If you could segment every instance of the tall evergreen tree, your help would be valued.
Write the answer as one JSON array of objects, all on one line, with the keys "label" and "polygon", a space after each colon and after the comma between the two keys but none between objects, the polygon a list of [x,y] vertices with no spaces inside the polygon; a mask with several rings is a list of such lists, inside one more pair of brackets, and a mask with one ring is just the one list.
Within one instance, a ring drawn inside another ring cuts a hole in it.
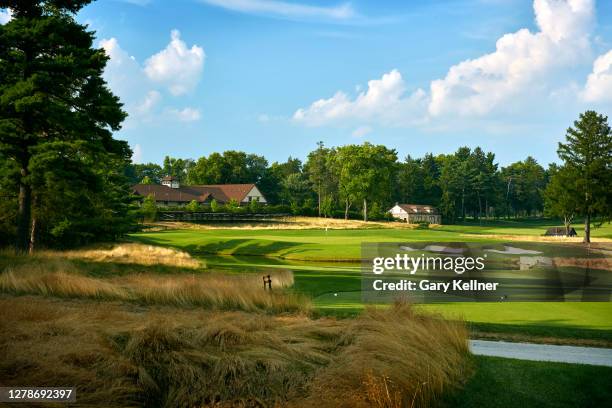
[{"label": "tall evergreen tree", "polygon": [[612,214],[612,131],[607,121],[607,117],[594,111],[587,111],[579,115],[579,120],[574,122],[574,127],[568,127],[566,134],[566,143],[559,143],[558,154],[565,164],[567,171],[571,174],[568,178],[577,192],[580,199],[579,211],[585,218],[585,231],[584,242],[590,242],[590,233],[592,217],[597,216],[609,219]]},{"label": "tall evergreen tree", "polygon": [[[82,165],[101,163],[101,157],[109,155],[120,161],[128,159],[131,154],[126,142],[114,140],[111,132],[118,130],[126,115],[122,110],[118,98],[111,93],[101,75],[108,59],[103,50],[93,48],[94,34],[75,21],[74,16],[90,0],[0,0],[0,8],[11,8],[14,19],[0,27],[0,153],[15,163],[18,170],[18,193],[17,250],[26,251],[31,241],[32,202],[37,193],[35,180],[45,179],[40,174],[34,175],[33,170],[42,171],[42,166],[53,152],[65,152],[68,156],[57,156],[61,164],[64,159],[78,162]],[[45,167],[44,172],[54,171]],[[103,179],[99,172],[97,180]],[[89,187],[93,181],[84,183]]]},{"label": "tall evergreen tree", "polygon": [[321,141],[317,143],[317,149],[309,154],[305,166],[305,170],[308,175],[309,180],[312,184],[317,195],[318,201],[317,206],[318,212],[318,216],[321,216],[322,201],[328,192],[329,187],[330,175],[328,164],[328,160],[330,155],[330,149],[324,147],[324,143]]}]

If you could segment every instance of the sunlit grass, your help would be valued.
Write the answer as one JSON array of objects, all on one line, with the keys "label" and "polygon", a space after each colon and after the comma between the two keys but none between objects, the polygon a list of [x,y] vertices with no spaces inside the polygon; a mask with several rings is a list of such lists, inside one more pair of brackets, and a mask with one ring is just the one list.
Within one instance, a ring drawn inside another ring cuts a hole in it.
[{"label": "sunlit grass", "polygon": [[319,319],[313,320],[304,315],[273,315],[258,313],[212,311],[171,307],[137,308],[114,302],[57,300],[48,297],[0,297],[0,309],[12,312],[0,314],[0,346],[5,352],[0,364],[0,380],[3,385],[76,386],[78,402],[83,405],[172,407],[179,406],[249,407],[254,406],[289,406],[312,407],[332,406],[359,407],[429,406],[458,385],[469,372],[466,363],[468,352],[465,326],[433,317],[416,316],[407,305],[399,305],[387,311],[371,310],[354,320]]}]

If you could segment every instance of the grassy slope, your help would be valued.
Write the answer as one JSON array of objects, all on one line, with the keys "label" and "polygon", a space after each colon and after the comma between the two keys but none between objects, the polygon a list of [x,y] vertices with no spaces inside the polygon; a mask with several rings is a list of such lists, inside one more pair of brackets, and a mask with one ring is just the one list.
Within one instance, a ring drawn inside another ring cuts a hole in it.
[{"label": "grassy slope", "polygon": [[[547,221],[515,222],[510,221],[497,223],[482,227],[478,225],[446,226],[428,230],[407,230],[379,229],[357,230],[223,230],[174,230],[150,233],[133,234],[134,239],[139,241],[182,248],[191,252],[202,254],[211,267],[219,266],[241,271],[275,268],[288,268],[294,271],[296,290],[313,296],[316,308],[324,314],[353,316],[363,309],[360,292],[361,286],[359,265],[347,263],[320,263],[292,261],[292,259],[304,259],[309,260],[359,258],[361,242],[410,241],[453,241],[480,240],[477,235],[467,237],[463,234],[511,234],[540,235],[546,227],[555,224]],[[612,342],[612,303],[537,303],[510,303],[458,303],[422,306],[426,309],[462,318],[471,323],[475,331],[495,333],[517,333],[533,336],[576,339],[583,338]],[[595,230],[595,236],[612,237],[612,228],[609,224]],[[210,257],[209,253],[232,255],[224,257]],[[272,257],[285,257],[282,262]]]},{"label": "grassy slope", "polygon": [[[465,388],[450,398],[449,406],[471,406],[494,407],[517,406],[604,406],[610,399],[610,388],[611,369],[605,368],[561,364],[532,362],[485,357],[477,357],[475,375],[468,382]],[[482,324],[512,325],[523,328],[541,328],[544,323],[563,328],[579,328],[610,329],[611,303],[590,304],[568,303],[553,303],[527,304],[514,303],[464,304],[428,305],[424,307],[452,315],[460,312],[469,320]],[[335,288],[344,288],[346,283],[355,281],[359,287],[358,269],[344,264],[334,266],[327,264],[327,266],[316,266],[294,265],[295,270],[303,277],[295,277],[302,291],[320,294]],[[103,263],[90,272],[93,276],[123,276],[127,273],[141,272],[142,266],[108,263]],[[253,258],[249,261],[243,260],[244,264],[271,267],[280,265],[272,260],[260,260],[259,264]],[[168,275],[170,267],[146,267],[157,273]],[[352,292],[346,292],[337,297],[335,308],[342,304],[344,296]],[[351,307],[358,309],[357,304],[353,302]],[[234,266],[239,259],[231,261]],[[74,368],[70,367],[69,372],[73,372]],[[105,317],[109,312],[105,309]]]},{"label": "grassy slope", "polygon": [[526,361],[491,357],[475,357],[474,361],[476,370],[474,376],[469,380],[464,388],[446,401],[446,406],[459,408],[468,407],[520,407],[524,408],[537,407],[600,407],[607,406],[612,398],[612,368],[570,364]]},{"label": "grassy slope", "polygon": [[[441,226],[429,229],[371,229],[325,230],[321,229],[287,230],[228,229],[207,230],[203,229],[177,230],[132,234],[133,239],[147,243],[176,247],[193,253],[231,255],[254,255],[299,260],[356,260],[360,258],[361,242],[431,241],[491,241],[490,235],[542,235],[547,227],[556,223],[538,221],[530,222],[496,222],[482,227],[477,224]],[[608,238],[612,237],[612,225],[608,224],[593,231],[593,236]],[[484,234],[488,237],[477,237]]]}]

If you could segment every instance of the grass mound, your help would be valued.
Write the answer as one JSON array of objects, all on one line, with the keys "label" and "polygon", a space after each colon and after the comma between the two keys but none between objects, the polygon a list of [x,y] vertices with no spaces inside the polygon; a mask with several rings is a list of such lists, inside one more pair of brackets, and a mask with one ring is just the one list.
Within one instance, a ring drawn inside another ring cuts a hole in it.
[{"label": "grass mound", "polygon": [[342,338],[343,351],[335,363],[327,367],[315,380],[311,400],[312,405],[330,404],[337,407],[402,407],[429,406],[451,387],[467,377],[463,360],[468,353],[467,332],[463,325],[446,321],[437,317],[415,314],[411,307],[401,304],[385,310],[368,310],[353,321],[349,320],[348,327]]},{"label": "grass mound", "polygon": [[409,306],[401,305],[386,311],[370,310],[354,321],[329,319],[314,320],[302,315],[273,316],[259,313],[221,312],[163,307],[133,309],[129,304],[6,296],[0,299],[0,310],[12,310],[0,315],[0,348],[6,352],[0,364],[0,382],[4,385],[77,386],[77,405],[173,407],[348,406],[425,406],[461,380],[467,354],[466,332],[462,325],[413,314]]},{"label": "grass mound", "polygon": [[184,268],[199,268],[203,266],[199,260],[193,258],[186,252],[170,248],[157,246],[133,243],[116,245],[106,248],[100,248],[85,250],[63,251],[64,252],[50,251],[43,251],[36,254],[41,257],[53,257],[60,256],[65,258],[78,259],[83,259],[98,262],[108,262],[127,263],[145,265],[165,265]]},{"label": "grass mound", "polygon": [[99,278],[82,275],[78,266],[66,261],[56,259],[52,264],[46,263],[24,264],[6,268],[0,276],[0,291],[18,294],[31,294],[49,296],[128,301],[149,304],[156,304],[182,306],[195,306],[218,310],[264,311],[275,313],[290,312],[308,312],[311,308],[310,300],[304,296],[283,290],[293,284],[293,274],[289,271],[275,271],[270,273],[275,290],[269,291],[264,290],[261,275],[245,274],[240,275],[205,272],[194,274],[159,275],[147,273],[105,278]]}]

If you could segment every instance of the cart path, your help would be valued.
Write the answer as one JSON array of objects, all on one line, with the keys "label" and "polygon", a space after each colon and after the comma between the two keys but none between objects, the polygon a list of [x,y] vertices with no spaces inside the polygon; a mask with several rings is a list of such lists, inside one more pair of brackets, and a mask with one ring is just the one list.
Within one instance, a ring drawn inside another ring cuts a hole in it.
[{"label": "cart path", "polygon": [[497,341],[469,340],[470,351],[475,355],[492,356],[525,360],[557,362],[596,365],[612,367],[612,349],[604,348],[584,347],[540,344]]}]

